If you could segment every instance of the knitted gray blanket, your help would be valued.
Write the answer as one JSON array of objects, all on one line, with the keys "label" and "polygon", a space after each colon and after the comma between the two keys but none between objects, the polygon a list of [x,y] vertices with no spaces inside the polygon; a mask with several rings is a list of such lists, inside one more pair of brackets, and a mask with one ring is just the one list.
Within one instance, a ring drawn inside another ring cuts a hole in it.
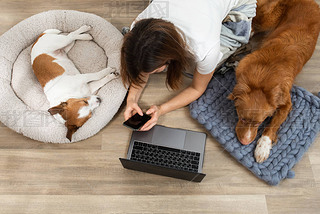
[{"label": "knitted gray blanket", "polygon": [[236,137],[235,128],[238,118],[233,102],[226,97],[231,93],[236,82],[235,74],[232,70],[224,74],[215,74],[204,94],[197,100],[190,104],[190,110],[191,116],[204,126],[219,143],[238,161],[252,172],[259,178],[271,185],[277,185],[283,178],[294,178],[293,167],[302,157],[314,140],[320,129],[320,99],[304,89],[300,87],[294,86],[291,91],[292,105],[292,110],[289,114],[287,119],[281,126],[278,132],[278,139],[277,144],[273,146],[269,158],[264,162],[260,164],[255,161],[254,156],[254,151],[257,141],[260,137],[265,126],[270,122],[270,118],[265,121],[259,128],[258,134],[254,142],[248,145],[242,145]]}]

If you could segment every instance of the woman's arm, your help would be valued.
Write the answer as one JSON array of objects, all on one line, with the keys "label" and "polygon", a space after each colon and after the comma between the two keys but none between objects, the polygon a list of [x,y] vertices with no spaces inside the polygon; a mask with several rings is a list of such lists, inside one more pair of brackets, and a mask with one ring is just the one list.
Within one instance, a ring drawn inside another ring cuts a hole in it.
[{"label": "woman's arm", "polygon": [[137,113],[142,116],[143,114],[142,110],[140,108],[137,104],[143,90],[144,89],[149,78],[149,74],[141,74],[141,78],[145,83],[140,86],[137,86],[133,84],[130,86],[128,95],[127,100],[127,104],[126,109],[124,113],[124,119],[126,120],[133,116],[136,112]]},{"label": "woman's arm", "polygon": [[159,106],[151,106],[150,109],[145,113],[153,115],[152,116],[152,118],[139,130],[144,131],[146,131],[150,129],[157,123],[158,119],[160,116],[169,112],[185,106],[189,104],[197,99],[203,94],[207,87],[211,79],[214,72],[212,72],[209,74],[201,74],[196,71],[195,70],[193,80],[190,86],[185,89],[180,93],[167,102]]}]

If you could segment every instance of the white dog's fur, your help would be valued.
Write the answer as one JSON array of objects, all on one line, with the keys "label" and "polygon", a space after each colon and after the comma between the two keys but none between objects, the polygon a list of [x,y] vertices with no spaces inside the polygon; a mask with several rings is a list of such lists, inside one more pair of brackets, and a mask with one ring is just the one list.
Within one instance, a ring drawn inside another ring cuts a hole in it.
[{"label": "white dog's fur", "polygon": [[272,148],[272,143],[271,139],[267,136],[264,135],[258,140],[257,145],[254,154],[255,158],[258,163],[261,163],[265,161],[269,156],[270,152]]},{"label": "white dog's fur", "polygon": [[[97,91],[100,88],[110,81],[118,76],[114,69],[109,67],[95,73],[91,73],[81,74],[67,55],[68,51],[72,48],[76,40],[93,40],[90,34],[84,33],[91,29],[91,27],[86,25],[81,27],[77,30],[66,35],[62,35],[60,30],[52,29],[47,30],[41,35],[37,39],[32,48],[31,55],[31,61],[32,65],[36,64],[38,71],[40,66],[47,68],[51,66],[48,70],[53,72],[54,77],[48,81],[48,77],[44,74],[40,72],[35,72],[39,82],[45,79],[45,85],[42,85],[45,94],[50,104],[50,107],[55,107],[67,101],[72,98],[78,99],[82,98],[86,98],[86,105],[83,105],[78,111],[78,117],[79,119],[91,116],[92,110],[99,106],[101,100],[98,96],[94,95]],[[60,114],[54,112],[53,116],[59,121],[67,126],[66,121]],[[60,75],[55,75],[53,68],[58,65],[55,64],[58,64],[60,70],[64,70]],[[45,61],[46,57],[55,60],[49,61]],[[42,57],[42,62],[39,58]]]}]

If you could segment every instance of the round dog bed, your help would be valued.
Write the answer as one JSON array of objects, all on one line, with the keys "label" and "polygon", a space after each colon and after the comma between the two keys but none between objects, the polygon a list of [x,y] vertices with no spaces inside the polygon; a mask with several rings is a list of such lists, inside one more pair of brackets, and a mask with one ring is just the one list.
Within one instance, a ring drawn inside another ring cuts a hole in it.
[{"label": "round dog bed", "polygon": [[[107,66],[114,67],[119,71],[120,63],[120,53],[122,38],[121,33],[112,25],[101,17],[92,14],[75,11],[63,10],[54,10],[35,15],[21,22],[0,37],[0,108],[1,110],[0,119],[3,124],[17,132],[36,140],[44,142],[59,143],[70,143],[66,136],[67,130],[65,126],[53,118],[48,112],[49,104],[36,77],[33,73],[30,60],[30,54],[31,46],[42,32],[48,29],[58,29],[64,32],[71,32],[83,25],[89,25],[93,27],[89,33],[94,37],[93,41],[77,41],[75,45],[68,54],[69,58],[73,61],[81,73],[96,72],[101,70]],[[127,90],[123,85],[120,78],[113,80],[101,88],[98,93],[102,100],[101,105],[95,109],[92,116],[72,137],[72,142],[76,142],[91,137],[101,130],[112,118],[118,110],[124,99]]]}]

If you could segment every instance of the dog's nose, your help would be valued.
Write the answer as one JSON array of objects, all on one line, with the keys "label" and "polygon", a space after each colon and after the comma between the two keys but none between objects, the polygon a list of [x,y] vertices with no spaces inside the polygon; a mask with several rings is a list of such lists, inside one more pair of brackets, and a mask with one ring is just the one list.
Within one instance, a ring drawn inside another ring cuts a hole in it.
[{"label": "dog's nose", "polygon": [[246,145],[250,144],[252,142],[250,140],[246,139],[242,139],[240,140],[241,144]]},{"label": "dog's nose", "polygon": [[240,141],[242,143],[240,144],[247,145],[249,144],[254,140],[252,131],[248,130],[247,130],[243,136],[240,135],[240,137],[237,132],[237,136]]},{"label": "dog's nose", "polygon": [[102,101],[100,97],[97,97],[98,102],[101,103],[101,101]]}]

